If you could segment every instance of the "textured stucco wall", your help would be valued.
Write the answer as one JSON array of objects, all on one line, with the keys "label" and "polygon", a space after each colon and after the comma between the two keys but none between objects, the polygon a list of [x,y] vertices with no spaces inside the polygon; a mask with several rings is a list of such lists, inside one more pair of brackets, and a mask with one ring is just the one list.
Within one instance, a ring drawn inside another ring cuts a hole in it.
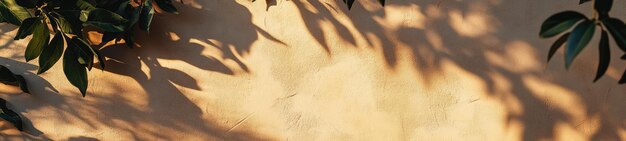
[{"label": "textured stucco wall", "polygon": [[[262,0],[253,3],[247,0],[185,0],[186,5],[178,4],[181,15],[162,14],[157,16],[151,32],[137,34],[140,47],[108,46],[102,51],[108,59],[106,70],[92,70],[89,74],[90,87],[85,98],[65,80],[60,63],[47,73],[37,76],[35,62],[24,63],[23,55],[26,42],[11,40],[16,32],[15,26],[0,25],[0,64],[10,66],[14,72],[25,75],[33,94],[21,94],[16,87],[0,85],[0,97],[7,99],[13,108],[26,118],[27,129],[25,133],[18,132],[5,122],[1,122],[0,139],[5,140],[253,140],[471,140],[477,141],[524,140],[613,140],[626,139],[625,123],[626,119],[626,87],[616,83],[625,67],[623,62],[615,58],[606,76],[597,83],[592,83],[597,63],[597,38],[581,55],[569,71],[564,70],[563,54],[560,50],[551,63],[546,63],[547,49],[554,39],[542,40],[537,35],[541,22],[551,14],[564,10],[581,10],[589,15],[590,5],[578,6],[576,1],[566,0],[533,1],[527,0],[389,0],[383,10],[375,0],[358,0],[351,12],[338,0],[268,0],[270,7]],[[624,1],[617,1],[614,13],[624,13]],[[614,57],[622,55],[616,47]]]}]

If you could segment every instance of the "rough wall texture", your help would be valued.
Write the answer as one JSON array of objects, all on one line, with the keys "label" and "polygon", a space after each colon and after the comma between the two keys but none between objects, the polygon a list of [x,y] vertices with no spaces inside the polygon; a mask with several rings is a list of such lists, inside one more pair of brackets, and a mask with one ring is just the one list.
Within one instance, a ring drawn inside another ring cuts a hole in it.
[{"label": "rough wall texture", "polygon": [[[625,67],[623,61],[615,59],[606,76],[597,83],[592,83],[597,63],[597,38],[581,55],[569,71],[564,70],[563,55],[560,50],[551,63],[545,63],[548,47],[555,39],[543,40],[537,36],[541,22],[551,14],[564,10],[581,10],[590,15],[590,5],[579,6],[572,0],[531,1],[527,0],[389,0],[383,10],[375,0],[358,0],[350,12],[339,0],[274,0],[251,2],[247,0],[185,0],[186,4],[178,4],[181,15],[162,14],[156,17],[151,33],[138,33],[139,47],[109,46],[102,51],[108,59],[108,66],[104,71],[94,70],[89,73],[90,86],[87,97],[83,98],[64,78],[60,63],[47,73],[37,76],[35,62],[25,63],[22,57],[26,42],[11,40],[16,32],[15,26],[0,25],[0,64],[10,66],[13,71],[24,75],[29,82],[33,95],[21,94],[17,88],[0,84],[0,97],[7,99],[13,108],[26,118],[27,131],[22,134],[3,121],[0,139],[5,140],[314,140],[471,140],[479,141],[522,140],[615,140],[626,139],[626,87],[616,83]],[[625,2],[618,1],[615,13],[624,13]],[[614,56],[622,55],[614,47]]]}]

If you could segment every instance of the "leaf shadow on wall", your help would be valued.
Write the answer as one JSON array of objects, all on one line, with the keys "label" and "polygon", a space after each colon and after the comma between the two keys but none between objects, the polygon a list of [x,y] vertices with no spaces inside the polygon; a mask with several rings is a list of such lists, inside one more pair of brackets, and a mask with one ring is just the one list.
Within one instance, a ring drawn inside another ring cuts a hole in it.
[{"label": "leaf shadow on wall", "polygon": [[[137,31],[137,42],[139,47],[128,48],[120,43],[102,47],[100,52],[107,58],[105,72],[129,77],[136,81],[125,84],[115,84],[103,94],[95,85],[106,83],[96,81],[104,78],[93,77],[96,70],[90,71],[90,87],[86,98],[81,98],[78,93],[58,95],[56,90],[44,89],[36,91],[35,98],[26,96],[11,96],[10,101],[20,101],[19,106],[24,109],[16,109],[18,113],[39,112],[45,109],[46,116],[61,118],[60,124],[76,125],[73,127],[82,127],[89,131],[105,128],[131,134],[133,140],[178,140],[170,134],[189,134],[201,139],[216,140],[276,140],[244,129],[238,130],[230,130],[232,126],[225,126],[214,113],[207,113],[183,93],[178,87],[182,87],[198,91],[205,91],[192,76],[176,68],[164,66],[163,60],[179,61],[204,71],[214,72],[226,75],[235,75],[249,72],[248,66],[239,58],[244,54],[248,52],[253,42],[263,37],[280,44],[285,44],[251,23],[252,14],[245,7],[232,0],[208,1],[190,1],[184,1],[202,6],[202,8],[193,7],[176,3],[181,15],[159,14],[155,16],[149,33],[141,33]],[[137,99],[137,95],[125,90],[125,86],[138,84],[141,90],[147,94],[145,100]],[[207,55],[202,53],[207,49],[220,51],[219,55]],[[29,77],[28,80],[40,83],[45,81]],[[35,66],[29,65],[30,70],[20,70],[26,72],[36,70]],[[223,64],[224,61],[232,62],[231,65]],[[8,137],[7,139],[18,139],[19,137]],[[40,88],[36,84],[30,88]],[[145,101],[146,105],[136,105]],[[143,72],[142,67],[150,70]],[[16,63],[22,65],[27,65],[27,63]]]},{"label": "leaf shadow on wall", "polygon": [[[570,72],[589,75],[582,77],[566,72],[563,68],[562,60],[556,59],[549,64],[544,61],[551,41],[539,40],[537,33],[543,19],[552,14],[550,4],[522,1],[457,1],[441,0],[427,1],[421,0],[387,1],[386,9],[376,9],[377,0],[358,0],[350,12],[341,1],[307,1],[293,0],[305,22],[306,28],[322,47],[331,55],[337,46],[332,46],[324,35],[337,34],[342,40],[362,49],[379,50],[389,69],[397,69],[399,54],[408,49],[413,58],[412,63],[420,80],[427,87],[444,84],[455,84],[454,80],[445,80],[452,75],[445,72],[450,65],[460,68],[470,76],[479,78],[490,98],[497,98],[507,111],[505,129],[509,131],[521,128],[521,140],[557,139],[557,130],[563,130],[562,124],[583,134],[587,134],[593,140],[620,140],[617,132],[626,129],[622,123],[626,121],[626,112],[620,108],[626,106],[622,101],[626,99],[626,95],[618,93],[626,90],[623,86],[618,85],[615,77],[606,76],[596,84],[591,82],[596,69],[580,68],[573,68]],[[547,90],[562,89],[575,94],[563,96],[581,100],[572,102],[585,112],[583,117],[575,115],[575,110],[555,102]],[[390,15],[390,8],[412,9],[401,14],[403,24],[395,28],[390,28],[390,23],[380,22],[382,19],[398,18],[398,15]],[[578,63],[588,66],[596,66],[595,60],[587,60],[577,59]],[[588,131],[592,120],[600,120],[596,131]],[[401,98],[393,103],[410,103],[410,98]],[[440,92],[451,95],[464,90]],[[332,24],[332,30],[324,30],[327,23]],[[406,130],[411,134],[415,127],[408,126]],[[361,43],[355,38],[365,38],[366,44]],[[419,117],[402,116],[409,121]],[[339,22],[345,18],[349,19],[350,23]],[[574,3],[566,6],[573,7],[578,6]],[[530,19],[523,23],[519,19]],[[594,41],[588,48],[596,46]],[[563,5],[558,2],[553,2],[554,5]],[[594,57],[587,52],[587,58]],[[471,105],[474,101],[465,103]],[[613,68],[620,67],[614,64]],[[521,127],[516,125],[521,122]],[[521,110],[517,104],[521,104]]]}]

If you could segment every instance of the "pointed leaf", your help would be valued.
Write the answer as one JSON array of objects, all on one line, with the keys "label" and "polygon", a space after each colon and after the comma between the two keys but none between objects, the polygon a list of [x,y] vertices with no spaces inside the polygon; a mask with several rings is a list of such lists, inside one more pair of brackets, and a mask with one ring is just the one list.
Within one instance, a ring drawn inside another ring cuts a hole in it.
[{"label": "pointed leaf", "polygon": [[84,97],[86,93],[86,91],[88,84],[88,78],[86,69],[83,65],[79,63],[78,58],[79,60],[78,54],[77,52],[78,48],[74,46],[68,46],[68,47],[65,51],[63,58],[63,69],[66,77],[72,85],[78,88],[83,96]]},{"label": "pointed leaf", "polygon": [[568,39],[570,35],[570,33],[567,33],[563,35],[558,39],[554,42],[549,51],[548,58],[547,62],[549,62],[558,49],[562,47],[563,45]]},{"label": "pointed leaf", "polygon": [[154,13],[154,9],[150,1],[148,0],[148,2],[147,0],[142,8],[141,15],[139,19],[139,24],[140,28],[144,30],[145,31],[149,31],[150,27],[153,17]]},{"label": "pointed leaf", "polygon": [[[15,0],[1,0],[6,6],[6,8],[8,8],[14,17],[21,22],[22,21],[26,19],[31,17],[30,11],[29,13],[26,8],[23,7],[18,5]],[[15,24],[18,25],[20,24]]]},{"label": "pointed leaf", "polygon": [[43,51],[40,57],[39,58],[39,68],[37,73],[40,74],[44,73],[57,63],[57,62],[61,57],[62,56],[65,44],[63,38],[63,33],[56,33],[50,42],[50,43]]},{"label": "pointed leaf", "polygon": [[383,6],[385,6],[385,0],[379,0],[380,4]]},{"label": "pointed leaf", "polygon": [[92,22],[100,22],[114,24],[120,24],[128,21],[123,17],[119,15],[116,13],[103,9],[98,8],[89,12],[88,18],[87,21]]},{"label": "pointed leaf", "polygon": [[571,64],[575,58],[587,45],[592,38],[595,31],[595,26],[594,22],[589,20],[585,20],[585,21],[576,26],[571,33],[568,40],[567,45],[565,56],[566,58],[565,60],[566,68],[570,68]]},{"label": "pointed leaf", "polygon": [[606,31],[602,30],[600,43],[599,46],[599,64],[596,76],[594,80],[594,82],[598,81],[606,72],[609,66],[611,57],[610,59],[611,54],[610,51],[608,34]]},{"label": "pointed leaf", "polygon": [[50,40],[50,34],[47,25],[41,22],[36,22],[34,26],[33,38],[31,40],[27,46],[25,54],[25,58],[27,62],[34,59],[38,57],[42,52],[44,48],[48,45],[48,41]]},{"label": "pointed leaf", "polygon": [[619,47],[622,51],[626,52],[626,24],[620,20],[618,19],[612,18],[609,18],[602,20],[602,23],[607,29],[612,36]]},{"label": "pointed leaf", "polygon": [[19,28],[19,29],[15,38],[14,39],[14,40],[18,40],[26,38],[29,35],[33,34],[34,28],[37,22],[41,22],[42,19],[37,17],[32,17],[34,18],[29,18],[23,21]]},{"label": "pointed leaf", "polygon": [[573,11],[566,11],[564,12],[558,13],[554,15],[553,15],[543,22],[543,23],[541,27],[540,36],[542,38],[547,38],[555,36],[569,29],[581,20],[586,19],[586,18],[583,14]]}]

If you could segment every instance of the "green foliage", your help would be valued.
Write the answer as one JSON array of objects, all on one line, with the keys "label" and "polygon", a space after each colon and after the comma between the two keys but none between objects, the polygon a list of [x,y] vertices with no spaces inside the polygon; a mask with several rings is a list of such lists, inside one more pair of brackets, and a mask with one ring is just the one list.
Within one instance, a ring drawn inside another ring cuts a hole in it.
[{"label": "green foliage", "polygon": [[[17,75],[13,73],[7,68],[3,66],[0,65],[0,83],[6,84],[9,85],[19,86],[22,91],[26,93],[30,93],[29,92],[25,79],[20,75]],[[15,127],[21,131],[23,131],[22,122],[22,121],[19,115],[15,112],[10,109],[6,106],[6,102],[5,100],[0,98],[0,118],[1,118],[12,123]]]},{"label": "green foliage", "polygon": [[[38,74],[44,73],[56,64],[63,57],[63,70],[70,83],[78,88],[84,97],[88,86],[88,79],[87,70],[91,70],[98,59],[101,68],[105,69],[104,58],[97,49],[87,42],[88,40],[84,35],[86,32],[87,27],[93,27],[103,34],[103,44],[113,40],[119,40],[123,39],[130,48],[134,45],[134,38],[132,32],[136,26],[145,31],[149,31],[152,20],[155,13],[155,8],[159,8],[166,12],[178,14],[176,7],[172,4],[172,0],[136,0],[139,6],[133,6],[130,0],[108,0],[104,1],[66,0],[0,0],[0,22],[4,22],[19,26],[18,32],[14,39],[19,40],[32,36],[25,51],[25,59],[28,61],[39,58],[39,65]],[[17,82],[16,78],[11,77],[7,77],[7,82],[12,83]]]},{"label": "green foliage", "polygon": [[[598,47],[599,51],[599,64],[594,82],[600,79],[606,72],[610,64],[611,54],[609,43],[609,32],[618,46],[622,51],[626,52],[626,24],[621,20],[611,17],[610,14],[613,4],[613,0],[580,0],[579,3],[582,4],[589,2],[593,2],[594,12],[593,17],[589,18],[580,13],[573,11],[567,11],[558,13],[551,16],[542,24],[539,36],[542,38],[548,38],[556,36],[563,33],[554,43],[551,47],[548,54],[548,61],[550,60],[557,50],[566,43],[565,56],[565,67],[569,68],[574,60],[583,49],[586,48],[590,41],[594,36],[596,29],[600,29],[602,31],[600,37],[600,42]],[[621,84],[626,83],[626,71],[619,82]],[[564,33],[571,28],[574,27],[570,32]],[[626,60],[626,54],[621,58]]]}]

